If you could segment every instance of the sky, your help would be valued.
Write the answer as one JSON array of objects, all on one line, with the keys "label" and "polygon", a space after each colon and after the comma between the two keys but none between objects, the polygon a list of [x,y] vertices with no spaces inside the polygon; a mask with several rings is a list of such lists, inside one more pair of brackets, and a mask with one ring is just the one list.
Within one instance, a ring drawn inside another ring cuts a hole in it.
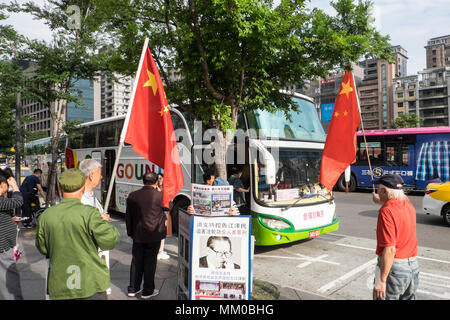
[{"label": "sky", "polygon": [[[446,35],[450,35],[450,0],[371,0],[374,4],[373,13],[377,30],[383,35],[390,35],[392,45],[399,45],[406,49],[408,56],[408,75],[415,74],[426,67],[425,46],[428,40],[432,38]],[[5,22],[13,25],[17,31],[33,39],[51,40],[49,29],[42,23],[38,21],[33,21],[30,16],[23,14],[15,14]],[[330,0],[311,0],[308,7],[316,7],[322,9],[329,14],[335,14],[335,10],[330,6]],[[46,2],[45,0],[35,0],[36,3],[42,4]],[[4,0],[0,0],[0,3],[7,3],[10,1]],[[19,4],[27,1],[19,0]]]}]

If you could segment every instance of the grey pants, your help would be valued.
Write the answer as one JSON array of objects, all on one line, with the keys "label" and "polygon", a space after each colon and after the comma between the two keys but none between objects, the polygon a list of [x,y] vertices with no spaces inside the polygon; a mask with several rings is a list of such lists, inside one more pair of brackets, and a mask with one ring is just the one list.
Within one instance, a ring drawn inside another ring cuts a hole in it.
[{"label": "grey pants", "polygon": [[20,275],[13,257],[13,250],[12,248],[8,250],[0,253],[0,300],[23,300],[22,291],[20,281]]},{"label": "grey pants", "polygon": [[386,300],[416,300],[416,293],[419,283],[419,266],[417,260],[416,261],[406,262],[394,262],[392,266],[386,282]]}]

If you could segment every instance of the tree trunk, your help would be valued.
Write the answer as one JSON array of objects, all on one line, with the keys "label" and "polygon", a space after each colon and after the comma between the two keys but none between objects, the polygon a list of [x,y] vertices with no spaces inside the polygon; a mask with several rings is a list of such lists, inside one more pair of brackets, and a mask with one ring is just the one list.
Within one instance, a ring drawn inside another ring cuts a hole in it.
[{"label": "tree trunk", "polygon": [[226,133],[224,134],[220,125],[221,124],[216,125],[216,129],[218,133],[218,136],[215,142],[218,144],[214,146],[216,153],[219,152],[219,154],[216,154],[216,167],[217,175],[225,179],[228,179],[227,171],[227,159],[226,157],[228,148],[233,142],[234,134],[237,122],[238,108],[234,106],[232,106],[231,118],[234,124],[234,128]]},{"label": "tree trunk", "polygon": [[51,141],[51,162],[49,167],[47,191],[46,204],[46,208],[50,205],[54,205],[56,202],[56,187],[57,183],[56,179],[57,175],[58,146],[61,135],[64,112],[63,112],[66,104],[64,100],[59,100],[55,102],[55,112],[54,117],[52,117],[54,128],[53,126]]}]

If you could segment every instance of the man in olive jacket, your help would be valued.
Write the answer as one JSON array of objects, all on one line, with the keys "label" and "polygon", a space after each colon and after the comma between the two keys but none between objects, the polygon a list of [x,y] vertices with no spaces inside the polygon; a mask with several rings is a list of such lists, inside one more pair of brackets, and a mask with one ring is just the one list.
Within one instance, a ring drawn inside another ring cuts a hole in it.
[{"label": "man in olive jacket", "polygon": [[154,279],[157,261],[157,256],[161,241],[166,235],[166,216],[163,211],[162,200],[162,192],[157,189],[157,175],[154,173],[146,173],[143,178],[144,187],[131,193],[127,198],[126,219],[127,234],[133,239],[132,255],[132,259],[130,271],[130,285],[128,288],[128,296],[133,297],[141,291],[141,286],[142,280],[144,277],[143,289],[141,298],[146,299],[156,296],[159,292],[155,287]]},{"label": "man in olive jacket", "polygon": [[81,198],[84,192],[85,176],[83,172],[78,169],[70,169],[62,173],[59,181],[64,197],[60,204],[47,209],[40,217],[37,228],[36,241],[36,246],[41,253],[50,259],[50,265],[48,279],[48,293],[51,299],[107,299],[106,292],[110,285],[110,276],[105,260],[99,258],[98,247],[103,250],[112,250],[120,240],[120,234],[116,227],[106,221],[109,217],[102,217],[98,209],[81,203]]}]

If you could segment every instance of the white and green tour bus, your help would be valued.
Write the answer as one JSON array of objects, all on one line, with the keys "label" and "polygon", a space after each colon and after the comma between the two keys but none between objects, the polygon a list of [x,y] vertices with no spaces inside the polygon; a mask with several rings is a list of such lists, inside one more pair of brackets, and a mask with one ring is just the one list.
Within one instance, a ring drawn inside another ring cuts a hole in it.
[{"label": "white and green tour bus", "polygon": [[[282,244],[315,237],[338,229],[339,220],[335,212],[335,205],[332,193],[319,185],[320,160],[326,136],[323,130],[314,105],[310,98],[299,94],[292,94],[292,98],[298,105],[298,110],[289,112],[288,118],[283,112],[257,111],[239,114],[236,133],[227,152],[227,169],[238,165],[242,170],[241,180],[249,192],[244,194],[245,201],[239,207],[240,213],[252,216],[252,233],[255,237],[255,244],[262,246]],[[192,183],[203,183],[203,172],[211,169],[211,163],[205,163],[204,158],[214,157],[210,131],[201,129],[201,122],[196,121],[192,116],[175,108],[171,108],[171,114],[179,151],[184,179],[184,186],[173,200],[173,206],[171,212],[173,231],[177,234],[178,222],[178,209],[187,207],[190,203]],[[110,118],[86,123],[81,125],[82,134],[78,140],[69,141],[76,163],[86,158],[97,159],[102,165],[102,181],[96,192],[97,197],[104,200],[109,186],[125,115]],[[120,155],[116,179],[108,209],[124,213],[126,209],[126,199],[129,193],[142,187],[142,177],[147,172],[163,173],[162,169],[135,153],[130,146],[125,145]]]}]

